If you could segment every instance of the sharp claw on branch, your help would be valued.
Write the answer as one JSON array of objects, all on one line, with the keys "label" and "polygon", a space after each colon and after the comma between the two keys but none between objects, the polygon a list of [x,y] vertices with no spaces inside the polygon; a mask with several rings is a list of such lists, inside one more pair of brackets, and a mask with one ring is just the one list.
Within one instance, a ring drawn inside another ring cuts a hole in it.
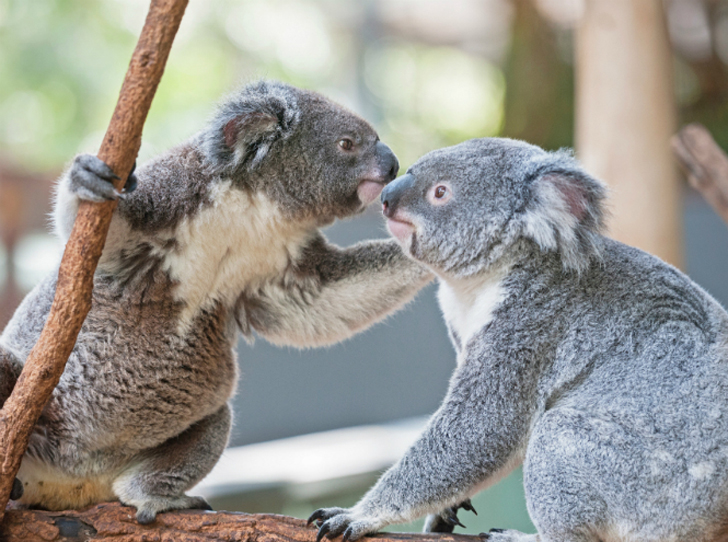
[{"label": "sharp claw on branch", "polygon": [[470,499],[467,499],[460,504],[460,507],[475,514],[476,515],[478,515],[477,511],[474,508]]},{"label": "sharp claw on branch", "polygon": [[328,523],[324,523],[319,529],[316,539],[316,542],[320,542],[329,531],[330,529]]}]

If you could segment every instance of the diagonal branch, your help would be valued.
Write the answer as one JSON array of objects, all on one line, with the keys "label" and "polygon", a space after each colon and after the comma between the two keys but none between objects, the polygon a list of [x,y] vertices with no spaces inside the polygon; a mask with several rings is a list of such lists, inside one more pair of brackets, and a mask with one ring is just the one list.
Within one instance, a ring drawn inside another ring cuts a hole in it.
[{"label": "diagonal branch", "polygon": [[[34,426],[59,380],[91,305],[94,272],[102,251],[116,202],[97,204],[81,202],[72,233],[65,249],[59,272],[54,301],[40,338],[26,359],[22,373],[13,391],[0,412],[0,519],[9,499],[13,483]],[[148,15],[125,78],[116,108],[98,155],[120,177],[116,189],[122,188],[140,149],[142,128],[188,0],[152,0]]]},{"label": "diagonal branch", "polygon": [[701,193],[706,200],[728,225],[728,156],[716,143],[707,129],[699,124],[689,124],[672,137],[671,145],[678,160],[686,172],[690,185]]}]

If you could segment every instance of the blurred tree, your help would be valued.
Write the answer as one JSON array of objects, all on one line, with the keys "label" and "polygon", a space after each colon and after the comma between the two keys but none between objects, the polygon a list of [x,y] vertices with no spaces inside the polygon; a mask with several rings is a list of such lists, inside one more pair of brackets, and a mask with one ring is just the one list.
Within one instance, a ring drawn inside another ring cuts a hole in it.
[{"label": "blurred tree", "polygon": [[676,168],[669,146],[669,140],[676,130],[676,109],[672,73],[672,58],[662,0],[592,0],[587,4],[577,32],[576,47],[577,68],[576,121],[577,152],[586,169],[609,184],[612,216],[609,231],[614,238],[647,251],[676,266],[683,265],[681,195]]},{"label": "blurred tree", "polygon": [[559,38],[569,41],[570,37],[568,33],[548,23],[538,11],[533,0],[513,0],[515,15],[512,30],[511,46],[504,65],[506,86],[505,103],[505,122],[502,132],[503,136],[521,139],[549,149],[554,149],[573,145],[574,122],[573,103],[573,68],[568,50],[563,54],[558,42]]}]

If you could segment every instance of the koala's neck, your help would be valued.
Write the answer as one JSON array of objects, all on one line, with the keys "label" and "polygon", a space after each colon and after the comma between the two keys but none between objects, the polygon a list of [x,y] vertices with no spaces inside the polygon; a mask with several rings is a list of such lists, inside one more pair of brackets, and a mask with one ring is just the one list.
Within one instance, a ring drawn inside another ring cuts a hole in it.
[{"label": "koala's neck", "polygon": [[[462,352],[470,339],[492,321],[494,313],[506,297],[506,292],[503,282],[510,270],[510,265],[503,265],[478,274],[463,278],[447,277],[441,278],[438,298],[444,317],[449,328],[458,353]],[[461,362],[460,355],[457,363]]]},{"label": "koala's neck", "polygon": [[231,182],[222,181],[212,189],[204,206],[166,231],[143,236],[130,230],[121,236],[124,244],[147,244],[153,246],[152,255],[160,260],[161,268],[174,284],[171,294],[182,308],[178,317],[180,332],[184,331],[201,311],[218,304],[232,307],[242,290],[257,288],[267,281],[276,280],[298,256],[301,248],[316,231],[315,226],[296,222],[286,218],[273,202],[260,193],[251,193],[231,187]]},{"label": "koala's neck", "polygon": [[274,203],[261,194],[250,194],[223,184],[213,194],[212,203],[197,215],[183,222],[175,228],[175,240],[178,248],[164,259],[164,265],[170,276],[178,285],[175,290],[175,296],[186,305],[181,318],[183,324],[193,318],[197,311],[215,302],[222,302],[231,307],[242,290],[254,288],[283,274],[292,261],[298,257],[300,249],[315,231],[314,227],[296,223],[285,218]]}]

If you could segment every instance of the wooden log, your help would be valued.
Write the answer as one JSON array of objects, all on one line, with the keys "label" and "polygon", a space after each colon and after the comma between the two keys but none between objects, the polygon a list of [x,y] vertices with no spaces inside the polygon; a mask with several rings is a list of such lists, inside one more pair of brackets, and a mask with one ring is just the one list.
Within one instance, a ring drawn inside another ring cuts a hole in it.
[{"label": "wooden log", "polygon": [[673,152],[686,173],[690,185],[700,193],[722,219],[728,224],[728,156],[717,144],[708,130],[702,125],[695,123],[686,126],[675,135],[671,141]]},{"label": "wooden log", "polygon": [[[303,520],[290,517],[271,514],[250,514],[230,512],[181,511],[159,514],[154,524],[140,525],[134,518],[134,509],[115,503],[105,503],[80,511],[51,512],[30,510],[8,510],[0,529],[0,539],[4,542],[153,542],[315,542],[317,529]],[[379,542],[482,542],[482,538],[470,535],[448,534],[379,533],[364,540],[375,539]]]},{"label": "wooden log", "polygon": [[[28,356],[21,375],[11,395],[0,412],[0,518],[3,513],[32,430],[60,378],[91,304],[94,273],[102,251],[116,201],[97,204],[82,202],[61,263],[54,301],[40,338]],[[123,83],[118,102],[98,155],[118,175],[117,190],[122,188],[140,149],[142,128],[188,0],[152,0],[147,18]]]}]

